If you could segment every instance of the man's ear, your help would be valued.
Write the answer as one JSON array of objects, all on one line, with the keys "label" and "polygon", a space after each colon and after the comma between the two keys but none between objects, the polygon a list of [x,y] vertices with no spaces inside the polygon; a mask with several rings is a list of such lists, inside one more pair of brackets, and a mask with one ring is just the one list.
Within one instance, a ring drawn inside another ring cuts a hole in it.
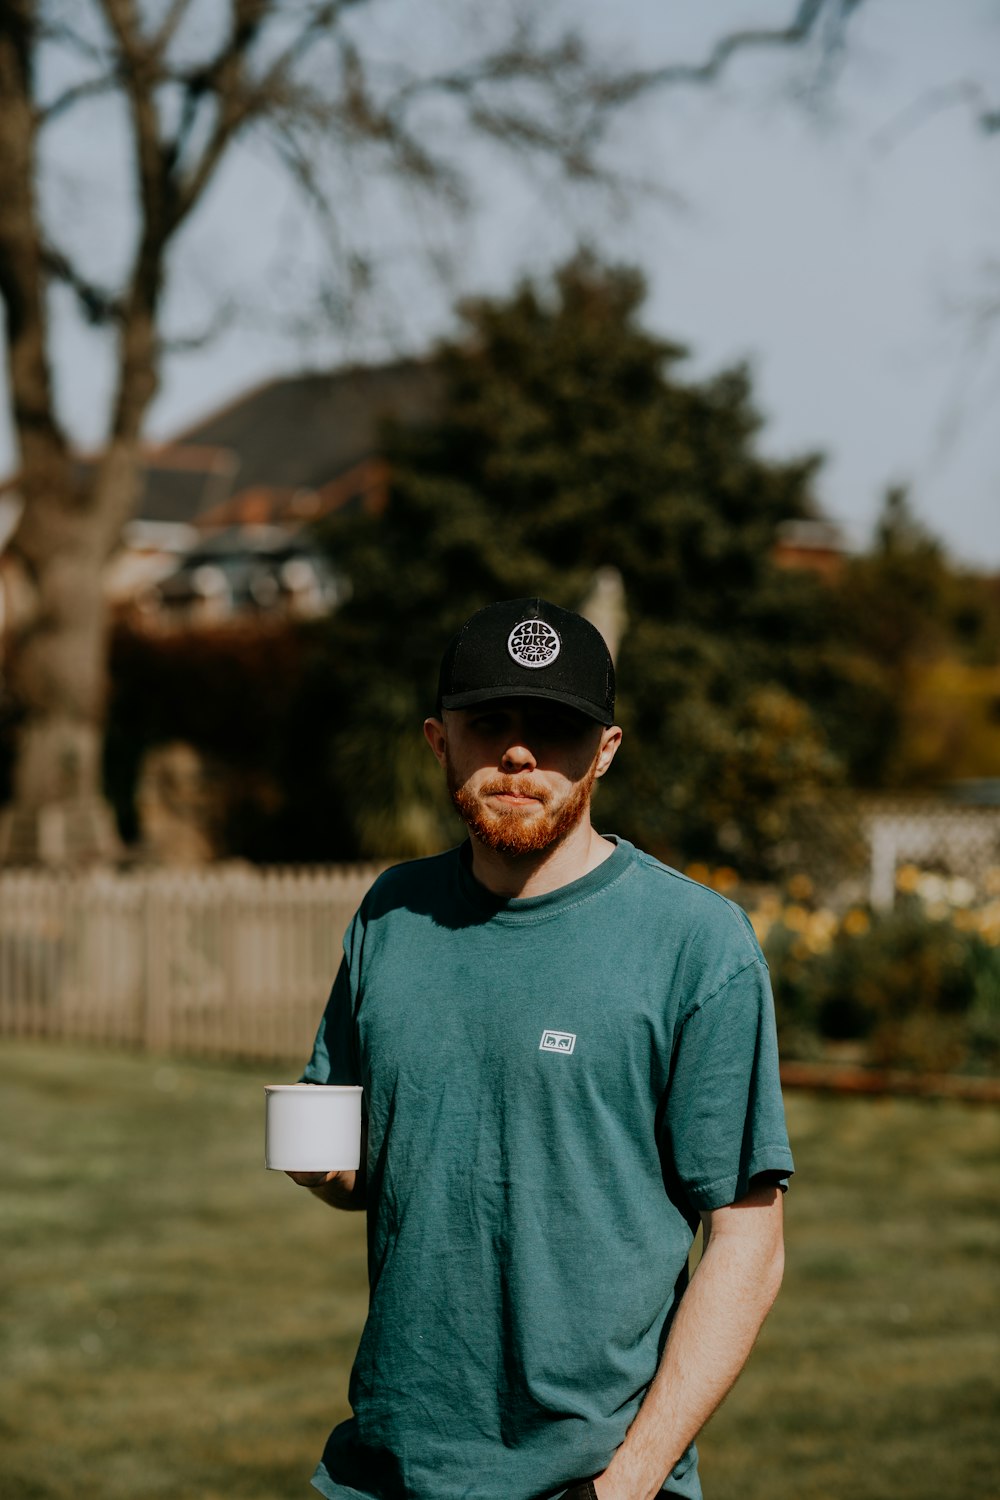
[{"label": "man's ear", "polygon": [[619,726],[613,725],[603,731],[596,767],[596,777],[603,776],[611,764],[620,745],[622,737],[622,731]]},{"label": "man's ear", "polygon": [[442,721],[434,717],[428,717],[423,723],[423,731],[426,740],[439,763],[444,767],[446,754],[447,736],[445,727]]}]

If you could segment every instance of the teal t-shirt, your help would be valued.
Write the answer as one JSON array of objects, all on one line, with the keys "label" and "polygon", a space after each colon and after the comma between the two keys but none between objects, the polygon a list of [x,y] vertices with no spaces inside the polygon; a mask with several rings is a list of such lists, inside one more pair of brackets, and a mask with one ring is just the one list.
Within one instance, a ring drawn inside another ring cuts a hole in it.
[{"label": "teal t-shirt", "polygon": [[[700,1211],[726,1205],[744,1195],[755,1173],[792,1171],[779,1084],[773,1012],[766,966],[745,914],[722,897],[618,840],[613,855],[580,880],[539,897],[503,900],[472,877],[468,847],[390,869],[372,887],[345,936],[345,953],[304,1078],[314,1083],[362,1083],[366,1108],[370,1306],[350,1382],[352,1417],[332,1432],[312,1483],[335,1500],[540,1500],[605,1467],[621,1442],[655,1372],[672,1316],[687,1281],[687,1259]],[[666,1482],[665,1493],[695,1500],[701,1494],[693,1446]]]}]

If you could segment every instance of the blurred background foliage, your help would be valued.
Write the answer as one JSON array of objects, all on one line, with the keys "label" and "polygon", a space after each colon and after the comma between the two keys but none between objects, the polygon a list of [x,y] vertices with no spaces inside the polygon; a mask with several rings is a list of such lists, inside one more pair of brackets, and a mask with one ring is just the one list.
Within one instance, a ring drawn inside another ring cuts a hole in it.
[{"label": "blurred background foliage", "polygon": [[[871,914],[859,907],[840,914],[794,902],[755,914],[771,971],[784,1055],[808,1059],[835,1056],[859,1063],[933,1073],[996,1071],[1000,1065],[1000,900],[984,900],[975,910],[965,905],[932,911],[916,896],[903,897],[891,912]],[[933,876],[924,881],[955,885]]]},{"label": "blurred background foliage", "polygon": [[168,738],[190,741],[215,767],[228,853],[268,862],[412,857],[443,847],[460,834],[418,729],[433,705],[437,662],[446,639],[470,612],[495,598],[537,594],[579,608],[600,568],[616,567],[624,582],[627,622],[617,667],[624,748],[597,799],[597,822],[669,860],[723,860],[751,879],[775,873],[796,817],[834,789],[929,788],[955,777],[995,774],[1000,761],[1000,582],[957,568],[913,519],[902,490],[889,492],[872,546],[828,576],[777,566],[774,548],[782,523],[818,516],[812,485],[821,458],[764,459],[756,446],[761,423],[745,366],[692,382],[679,373],[686,352],[643,328],[643,277],[580,252],[547,282],[522,282],[510,296],[464,303],[459,334],[435,353],[447,390],[441,415],[426,426],[384,432],[393,483],[384,513],[341,515],[323,524],[321,540],[352,591],[348,602],[325,621],[276,626],[249,639],[225,630],[184,638],[145,637],[119,629],[113,651],[106,777],[126,837],[135,833],[134,783],[144,750]]}]

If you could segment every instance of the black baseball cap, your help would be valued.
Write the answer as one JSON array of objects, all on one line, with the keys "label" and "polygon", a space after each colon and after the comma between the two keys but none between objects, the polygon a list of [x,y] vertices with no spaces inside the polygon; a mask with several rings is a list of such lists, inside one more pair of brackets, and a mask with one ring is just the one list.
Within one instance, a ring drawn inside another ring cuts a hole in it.
[{"label": "black baseball cap", "polygon": [[538,597],[493,603],[473,614],[445,649],[440,668],[437,709],[459,709],[507,697],[546,699],[566,705],[608,727],[614,722],[615,676],[610,652],[600,632],[586,618]]}]

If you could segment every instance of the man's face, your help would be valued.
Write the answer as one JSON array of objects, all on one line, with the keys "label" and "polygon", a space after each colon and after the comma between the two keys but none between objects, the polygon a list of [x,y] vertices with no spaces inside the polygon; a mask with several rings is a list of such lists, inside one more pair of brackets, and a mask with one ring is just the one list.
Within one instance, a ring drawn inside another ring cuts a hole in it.
[{"label": "man's face", "polygon": [[605,772],[617,748],[620,730],[605,728],[571,709],[544,700],[505,699],[464,710],[445,711],[443,720],[428,719],[424,731],[446,773],[448,785],[455,807],[476,838],[491,849],[513,856],[545,851],[576,827],[588,809],[594,780]]}]

